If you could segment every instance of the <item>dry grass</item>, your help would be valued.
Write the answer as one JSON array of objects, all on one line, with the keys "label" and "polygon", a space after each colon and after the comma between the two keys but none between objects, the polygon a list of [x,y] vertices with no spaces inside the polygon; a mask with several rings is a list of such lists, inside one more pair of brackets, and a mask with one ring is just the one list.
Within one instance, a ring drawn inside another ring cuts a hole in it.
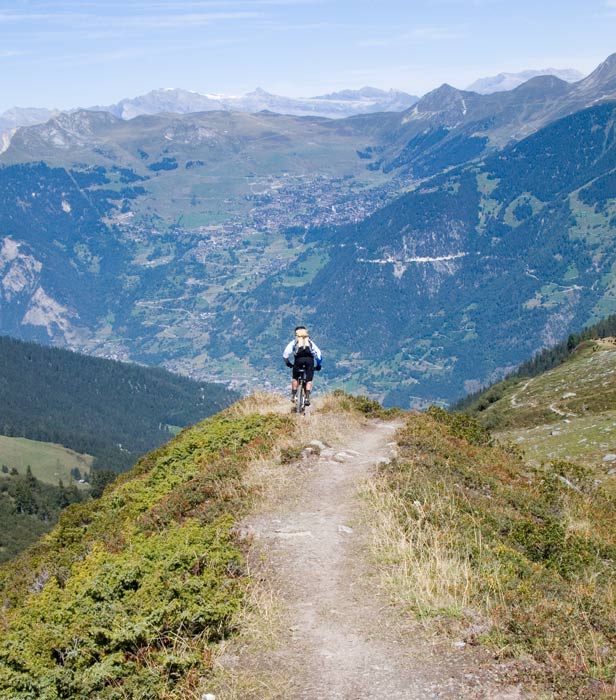
[{"label": "dry grass", "polygon": [[[372,479],[363,486],[362,493],[368,508],[366,519],[370,521],[372,537],[371,548],[376,565],[381,569],[383,582],[392,595],[406,607],[410,606],[420,617],[438,615],[444,613],[449,617],[461,616],[469,606],[473,597],[473,572],[467,558],[460,555],[458,543],[451,532],[434,525],[426,515],[423,504],[418,499],[410,506]],[[430,503],[430,512],[439,511],[439,517],[451,519],[454,515],[452,503],[440,498],[438,502]],[[412,528],[405,527],[404,522],[413,524]]]},{"label": "dry grass", "polygon": [[226,412],[233,418],[244,417],[253,413],[263,413],[288,414],[291,421],[288,433],[280,439],[271,454],[266,458],[257,453],[249,460],[243,478],[243,484],[252,492],[259,495],[255,508],[263,509],[267,503],[276,501],[280,495],[285,493],[293,482],[297,479],[297,472],[294,464],[285,464],[288,460],[283,455],[298,454],[313,441],[318,441],[328,446],[334,446],[342,443],[347,436],[360,429],[367,422],[364,417],[356,413],[339,410],[340,398],[330,395],[315,400],[312,409],[308,410],[305,415],[298,416],[293,413],[292,406],[287,397],[279,394],[261,392],[249,395],[229,408]]},{"label": "dry grass", "polygon": [[342,408],[346,397],[338,394],[329,394],[323,397],[314,398],[312,407],[308,409],[304,415],[297,416],[293,411],[293,407],[286,395],[263,392],[258,392],[249,395],[233,405],[226,411],[228,415],[235,418],[245,416],[254,413],[266,413],[287,414],[295,420],[295,426],[293,434],[289,436],[289,444],[280,446],[285,447],[292,445],[306,444],[313,440],[319,440],[327,444],[335,444],[343,440],[345,436],[365,423],[365,418],[359,413]]},{"label": "dry grass", "polygon": [[381,467],[378,474],[364,488],[367,516],[373,531],[374,560],[392,597],[427,623],[464,637],[468,642],[488,644],[498,657],[532,659],[534,672],[560,700],[575,700],[616,697],[616,668],[613,661],[616,638],[616,592],[613,580],[616,551],[613,527],[615,503],[598,490],[590,471],[564,462],[554,474],[530,469],[517,456],[490,444],[471,423],[458,425],[450,415],[412,415],[398,435],[399,460]]},{"label": "dry grass", "polygon": [[278,671],[275,660],[284,624],[285,616],[271,583],[275,578],[274,572],[267,572],[264,558],[254,549],[250,557],[252,563],[248,570],[251,582],[245,606],[236,617],[235,624],[239,632],[238,636],[219,644],[213,660],[213,675],[203,692],[212,692],[220,700],[284,700],[286,678]]},{"label": "dry grass", "polygon": [[289,408],[290,402],[280,394],[264,392],[255,392],[243,398],[225,410],[225,414],[233,418],[240,418],[253,413],[276,413],[280,414],[289,413]]}]

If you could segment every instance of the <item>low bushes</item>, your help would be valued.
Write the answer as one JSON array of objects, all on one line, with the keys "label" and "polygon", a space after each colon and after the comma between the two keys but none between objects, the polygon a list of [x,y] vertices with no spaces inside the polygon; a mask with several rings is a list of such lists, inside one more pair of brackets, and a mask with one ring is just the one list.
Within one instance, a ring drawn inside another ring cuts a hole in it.
[{"label": "low bushes", "polygon": [[471,419],[435,410],[409,417],[398,437],[400,453],[398,461],[382,465],[371,495],[382,515],[377,554],[397,595],[422,616],[431,616],[458,630],[466,630],[467,641],[481,641],[492,647],[499,656],[532,657],[560,698],[593,698],[614,689],[616,648],[616,534],[613,529],[616,513],[616,504],[594,484],[585,470],[569,463],[559,463],[537,470],[527,469],[517,456],[492,445],[486,430]]},{"label": "low bushes", "polygon": [[100,500],[67,508],[57,528],[32,550],[0,570],[0,596],[2,600],[0,655],[0,695],[8,700],[97,699],[184,697],[197,689],[210,655],[210,645],[232,632],[234,616],[242,602],[246,584],[242,555],[233,535],[233,525],[254,496],[243,478],[251,459],[266,456],[291,428],[291,421],[283,416],[252,414],[237,416],[230,410],[185,431],[167,445],[141,459],[133,470],[108,487]]}]

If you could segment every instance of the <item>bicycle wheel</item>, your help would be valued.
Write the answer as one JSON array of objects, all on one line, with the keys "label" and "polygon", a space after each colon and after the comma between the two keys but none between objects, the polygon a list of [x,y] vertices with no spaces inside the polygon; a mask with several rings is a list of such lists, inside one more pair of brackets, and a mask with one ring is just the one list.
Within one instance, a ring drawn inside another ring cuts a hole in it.
[{"label": "bicycle wheel", "polygon": [[297,413],[304,413],[305,407],[305,385],[302,381],[298,388],[297,398],[296,405],[296,409]]}]

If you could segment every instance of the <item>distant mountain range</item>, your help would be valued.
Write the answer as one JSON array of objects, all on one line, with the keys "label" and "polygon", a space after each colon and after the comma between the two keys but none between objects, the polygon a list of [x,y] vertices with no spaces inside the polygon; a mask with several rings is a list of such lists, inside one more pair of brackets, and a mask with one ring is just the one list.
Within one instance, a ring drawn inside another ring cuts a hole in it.
[{"label": "distant mountain range", "polygon": [[[317,116],[329,118],[344,118],[356,115],[380,112],[400,112],[406,110],[418,101],[419,97],[397,90],[391,89],[387,91],[371,87],[364,87],[358,90],[344,90],[314,97],[293,98],[272,94],[259,87],[252,92],[239,96],[204,93],[177,88],[161,88],[133,98],[125,98],[112,105],[88,107],[89,110],[106,111],[122,119],[131,119],[137,116],[167,112],[181,114],[220,110],[253,113],[265,111],[298,116]],[[568,82],[575,82],[583,78],[582,74],[572,69],[561,70],[549,68],[544,70],[529,70],[518,73],[501,73],[496,76],[481,78],[468,87],[467,91],[485,94],[511,90],[537,76],[552,75]],[[13,107],[0,115],[0,133],[24,126],[43,123],[60,113],[57,109]]]},{"label": "distant mountain range", "polygon": [[386,111],[402,111],[418,101],[418,97],[396,90],[383,91],[375,88],[366,87],[356,91],[348,90],[317,97],[303,98],[292,98],[270,94],[261,88],[244,95],[236,97],[202,94],[179,89],[158,89],[133,99],[126,99],[108,107],[92,108],[107,111],[123,119],[130,119],[143,114],[157,114],[162,112],[185,113],[220,110],[253,113],[265,111],[298,116],[317,116],[331,118],[342,118],[355,115]]},{"label": "distant mountain range", "polygon": [[[89,111],[104,111],[126,120],[142,115],[169,113],[182,114],[215,111],[235,111],[251,113],[265,111],[298,116],[314,116],[330,118],[343,118],[355,115],[387,111],[402,111],[413,105],[419,98],[401,91],[393,90],[386,91],[369,87],[358,90],[346,90],[316,97],[292,98],[271,94],[260,88],[241,96],[228,96],[202,93],[175,88],[162,88],[134,98],[126,98],[113,105],[89,107]],[[19,127],[43,123],[57,115],[60,111],[41,108],[21,108],[15,107],[0,115],[0,133]]]},{"label": "distant mountain range", "polygon": [[584,74],[574,69],[558,69],[548,68],[541,70],[527,70],[517,73],[500,73],[495,76],[481,78],[475,81],[465,89],[468,91],[475,92],[482,94],[490,94],[496,92],[513,90],[520,85],[535,77],[551,75],[567,82],[576,82],[584,78]]}]

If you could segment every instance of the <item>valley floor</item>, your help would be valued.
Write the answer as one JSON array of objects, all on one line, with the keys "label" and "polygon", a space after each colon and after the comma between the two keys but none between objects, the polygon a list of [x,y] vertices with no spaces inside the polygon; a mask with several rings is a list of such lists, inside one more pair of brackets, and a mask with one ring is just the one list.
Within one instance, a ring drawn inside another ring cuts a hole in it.
[{"label": "valley floor", "polygon": [[495,662],[484,650],[435,635],[396,606],[381,589],[370,553],[370,513],[357,494],[378,463],[396,456],[394,437],[397,421],[370,421],[363,425],[328,425],[331,414],[315,412],[303,418],[306,440],[319,438],[329,446],[315,444],[312,452],[287,465],[290,470],[280,483],[272,483],[265,507],[243,523],[242,534],[250,543],[251,574],[258,583],[254,606],[256,612],[246,634],[227,643],[217,660],[219,685],[210,691],[220,700],[257,698],[268,700],[395,698],[412,700],[453,699],[518,700],[526,696],[514,679],[514,668]]}]

